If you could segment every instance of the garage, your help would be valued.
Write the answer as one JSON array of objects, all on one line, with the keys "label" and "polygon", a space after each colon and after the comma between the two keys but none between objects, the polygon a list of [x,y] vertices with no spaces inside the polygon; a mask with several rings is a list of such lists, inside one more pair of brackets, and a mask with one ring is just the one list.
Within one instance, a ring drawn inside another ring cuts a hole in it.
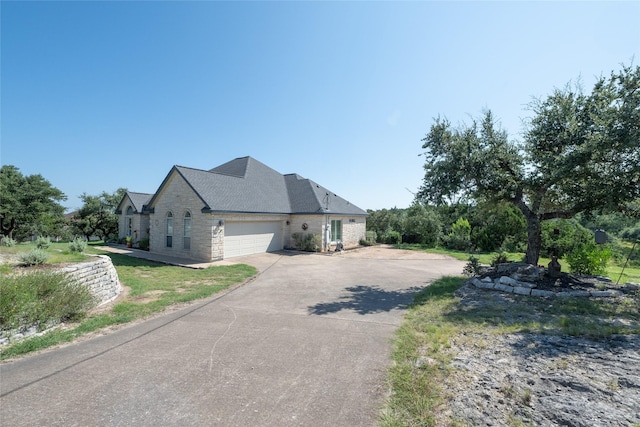
[{"label": "garage", "polygon": [[283,241],[280,221],[272,221],[270,222],[226,222],[224,228],[224,258],[228,258],[258,253],[271,252],[283,249]]}]

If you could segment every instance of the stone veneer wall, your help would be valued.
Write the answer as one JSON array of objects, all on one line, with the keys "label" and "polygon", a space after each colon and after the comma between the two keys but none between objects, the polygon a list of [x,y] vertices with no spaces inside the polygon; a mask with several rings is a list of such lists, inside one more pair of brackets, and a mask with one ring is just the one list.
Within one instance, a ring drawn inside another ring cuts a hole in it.
[{"label": "stone veneer wall", "polygon": [[104,255],[96,255],[97,260],[71,265],[60,270],[69,278],[72,283],[78,283],[89,288],[89,289],[96,299],[99,306],[116,298],[121,293],[121,287],[116,270],[108,256]]},{"label": "stone veneer wall", "polygon": [[[291,236],[293,233],[314,234],[321,236],[322,240],[322,252],[326,249],[325,234],[326,224],[333,220],[342,220],[342,242],[345,248],[357,247],[361,239],[366,239],[366,217],[362,216],[326,215],[291,215],[290,223],[285,229],[285,247],[293,247],[294,243]],[[307,223],[307,230],[302,229],[302,223]],[[335,245],[330,245],[330,250],[334,249]]]},{"label": "stone veneer wall", "polygon": [[[212,244],[217,236],[212,235],[213,231],[214,219],[211,213],[202,213],[203,202],[183,178],[176,172],[169,177],[162,191],[158,196],[154,208],[154,213],[150,214],[150,252],[175,257],[199,260],[207,262],[212,261]],[[187,211],[191,216],[191,231],[190,248],[185,248],[184,235],[184,219]],[[172,246],[168,248],[166,244],[167,230],[167,217],[169,211],[173,216],[173,229]]]},{"label": "stone veneer wall", "polygon": [[342,220],[342,242],[345,248],[350,248],[359,246],[361,240],[366,239],[366,217],[360,216],[341,216],[339,217],[331,216],[330,220]]}]

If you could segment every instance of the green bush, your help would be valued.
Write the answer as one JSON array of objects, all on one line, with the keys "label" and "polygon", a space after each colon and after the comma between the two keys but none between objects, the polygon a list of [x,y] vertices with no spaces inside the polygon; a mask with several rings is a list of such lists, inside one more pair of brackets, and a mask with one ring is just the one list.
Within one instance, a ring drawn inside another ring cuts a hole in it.
[{"label": "green bush", "polygon": [[566,258],[572,272],[577,274],[596,275],[606,274],[606,269],[611,256],[611,252],[609,249],[600,247],[593,243],[591,244],[585,244],[575,249],[568,254]]},{"label": "green bush", "polygon": [[491,266],[495,267],[499,264],[501,264],[509,262],[509,260],[507,254],[503,252],[501,252],[497,254],[493,258],[491,262]]},{"label": "green bush", "polygon": [[473,256],[468,257],[469,262],[465,266],[463,269],[463,274],[470,276],[476,276],[481,274],[482,270],[482,268],[479,259]]},{"label": "green bush", "polygon": [[320,251],[321,247],[321,239],[319,235],[311,233],[293,233],[292,237],[296,248],[303,251],[316,252]]},{"label": "green bush", "polygon": [[638,224],[637,226],[624,228],[621,232],[620,235],[623,239],[630,241],[635,241],[640,240],[640,224]]},{"label": "green bush", "polygon": [[397,244],[401,243],[402,239],[402,237],[400,233],[394,230],[389,230],[383,234],[381,238],[382,242],[382,243],[389,244]]},{"label": "green bush", "polygon": [[436,246],[440,240],[443,224],[438,213],[433,208],[424,206],[418,203],[414,203],[406,212],[406,217],[403,223],[403,231],[401,241],[405,243],[416,243],[426,245],[430,247]]},{"label": "green bush", "polygon": [[0,239],[0,245],[6,247],[12,247],[16,245],[16,240],[12,239],[11,237],[5,236]]},{"label": "green bush", "polygon": [[546,257],[558,256],[560,258],[586,244],[594,243],[594,236],[591,231],[581,226],[578,222],[574,220],[557,219],[542,222],[542,239],[541,256]]},{"label": "green bush", "polygon": [[62,273],[36,272],[29,274],[6,275],[0,276],[0,330],[11,330],[36,325],[40,330],[50,324],[66,321],[74,321],[82,318],[96,302],[87,287],[77,284],[70,284]]},{"label": "green bush", "polygon": [[39,265],[43,264],[48,260],[49,254],[45,250],[36,248],[29,252],[23,253],[18,253],[19,264],[24,266],[28,266]]},{"label": "green bush", "polygon": [[45,237],[39,236],[35,242],[37,248],[45,250],[49,248],[51,244],[51,240],[49,237]]},{"label": "green bush", "polygon": [[87,246],[87,243],[81,238],[75,238],[73,241],[69,242],[68,246],[70,251],[73,252],[80,252],[78,253],[84,252]]},{"label": "green bush", "polygon": [[446,248],[457,250],[466,250],[470,248],[471,244],[471,226],[468,220],[461,217],[452,225],[451,231],[444,240]]},{"label": "green bush", "polygon": [[367,246],[371,246],[375,243],[370,241],[369,241],[365,239],[360,239],[359,241],[359,245],[362,246],[369,247]]},{"label": "green bush", "polygon": [[372,243],[370,244],[376,243],[377,239],[377,235],[376,231],[370,230],[368,231],[366,231],[366,241]]},{"label": "green bush", "polygon": [[138,243],[140,249],[148,251],[150,246],[150,242],[148,238],[146,239],[141,239]]}]

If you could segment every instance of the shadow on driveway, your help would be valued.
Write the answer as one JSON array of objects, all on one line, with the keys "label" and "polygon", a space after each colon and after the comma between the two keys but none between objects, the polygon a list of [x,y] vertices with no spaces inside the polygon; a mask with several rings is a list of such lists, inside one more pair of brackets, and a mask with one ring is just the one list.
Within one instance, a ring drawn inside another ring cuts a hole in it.
[{"label": "shadow on driveway", "polygon": [[396,309],[405,309],[413,302],[415,294],[423,288],[419,287],[413,287],[406,289],[388,291],[375,286],[359,285],[345,288],[349,295],[340,297],[339,301],[322,303],[316,304],[308,308],[309,313],[315,315],[321,315],[338,312],[342,310],[351,310],[359,314],[364,315],[373,313],[386,312]]}]

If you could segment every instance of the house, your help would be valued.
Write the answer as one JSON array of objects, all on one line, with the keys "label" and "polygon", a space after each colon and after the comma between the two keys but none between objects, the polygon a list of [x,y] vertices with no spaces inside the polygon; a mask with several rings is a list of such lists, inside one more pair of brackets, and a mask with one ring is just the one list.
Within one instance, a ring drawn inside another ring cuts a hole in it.
[{"label": "house", "polygon": [[119,239],[130,237],[135,242],[145,239],[149,239],[150,223],[149,215],[143,210],[154,195],[152,194],[131,192],[127,191],[123,197],[115,212],[119,217]]},{"label": "house", "polygon": [[314,238],[322,252],[334,250],[339,241],[346,248],[358,246],[360,241],[366,237],[366,212],[313,181],[294,174],[283,175],[251,157],[244,157],[235,159],[209,170],[203,170],[174,165],[154,195],[127,192],[115,212],[120,215],[119,237],[131,236],[135,241],[149,237],[150,252],[205,261],[210,261],[250,254],[275,251],[285,248],[299,249],[304,238]]}]

